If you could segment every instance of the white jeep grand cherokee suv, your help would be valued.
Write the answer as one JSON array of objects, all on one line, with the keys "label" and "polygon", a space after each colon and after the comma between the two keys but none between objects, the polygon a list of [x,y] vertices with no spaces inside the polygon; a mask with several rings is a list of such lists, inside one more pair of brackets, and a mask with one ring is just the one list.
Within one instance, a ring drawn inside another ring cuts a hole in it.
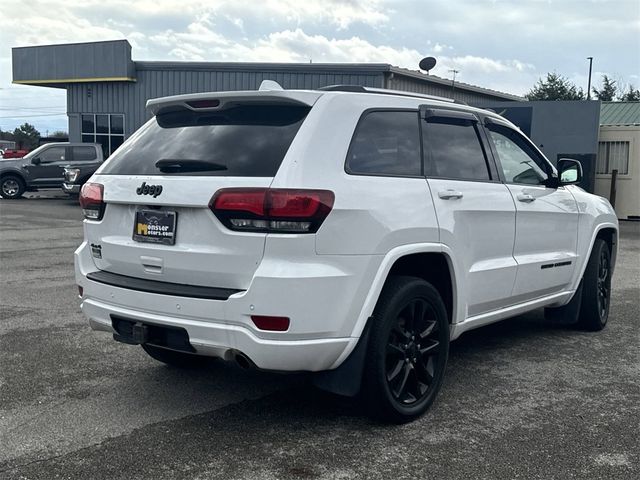
[{"label": "white jeep grand cherokee suv", "polygon": [[401,423],[422,414],[432,403],[442,382],[450,341],[471,329],[542,307],[589,330],[602,330],[607,320],[618,236],[617,218],[608,201],[574,186],[582,177],[579,162],[560,159],[557,170],[515,126],[497,114],[439,98],[358,87],[329,87],[315,91],[284,91],[270,81],[262,90],[174,96],[147,102],[154,117],[126,141],[83,187],[80,200],[84,213],[85,240],[75,253],[75,266],[83,310],[94,329],[112,332],[115,340],[140,345],[153,358],[172,365],[191,365],[210,355],[265,370],[315,372],[316,385],[349,396],[362,391],[373,414]]}]

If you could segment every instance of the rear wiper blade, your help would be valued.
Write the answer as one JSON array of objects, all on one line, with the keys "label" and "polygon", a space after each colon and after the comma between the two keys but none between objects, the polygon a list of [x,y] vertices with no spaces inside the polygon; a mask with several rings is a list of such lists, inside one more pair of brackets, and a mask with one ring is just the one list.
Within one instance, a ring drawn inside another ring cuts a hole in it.
[{"label": "rear wiper blade", "polygon": [[207,160],[185,159],[160,159],[154,164],[161,172],[168,172],[187,171],[191,172],[206,171],[211,171],[228,170],[226,165]]}]

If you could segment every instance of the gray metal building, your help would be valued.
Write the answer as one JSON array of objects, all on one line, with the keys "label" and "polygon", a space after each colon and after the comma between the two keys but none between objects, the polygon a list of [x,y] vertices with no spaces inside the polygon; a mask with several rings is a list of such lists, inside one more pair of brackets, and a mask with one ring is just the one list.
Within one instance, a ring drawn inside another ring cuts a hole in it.
[{"label": "gray metal building", "polygon": [[67,109],[70,141],[98,142],[102,144],[107,155],[149,118],[145,108],[146,101],[151,98],[187,93],[236,90],[256,90],[264,79],[274,80],[287,89],[313,89],[328,85],[345,84],[410,91],[454,98],[470,104],[482,104],[523,100],[520,97],[459,82],[452,88],[451,80],[383,64],[350,64],[244,63],[133,61],[131,57],[131,45],[125,40],[12,48],[13,83],[67,89]]}]

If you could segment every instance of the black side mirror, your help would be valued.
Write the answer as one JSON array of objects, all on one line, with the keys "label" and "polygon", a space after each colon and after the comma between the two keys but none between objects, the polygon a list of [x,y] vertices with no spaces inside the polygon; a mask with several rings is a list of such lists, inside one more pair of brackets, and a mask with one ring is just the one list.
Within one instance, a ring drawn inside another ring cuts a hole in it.
[{"label": "black side mirror", "polygon": [[38,157],[34,157],[31,162],[34,165],[40,165],[41,163],[41,159]]},{"label": "black side mirror", "polygon": [[578,160],[563,158],[558,160],[557,164],[557,168],[560,181],[560,185],[569,185],[581,183],[583,176],[583,172],[581,164]]}]

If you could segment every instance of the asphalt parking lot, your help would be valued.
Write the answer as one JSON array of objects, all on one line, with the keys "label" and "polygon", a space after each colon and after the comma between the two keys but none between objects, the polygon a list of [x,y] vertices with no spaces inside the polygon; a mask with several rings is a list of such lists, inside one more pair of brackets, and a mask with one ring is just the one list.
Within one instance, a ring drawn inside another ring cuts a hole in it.
[{"label": "asphalt parking lot", "polygon": [[196,371],[180,371],[153,361],[139,348],[115,343],[108,334],[92,332],[80,311],[74,279],[72,254],[82,237],[81,213],[75,201],[56,194],[14,201],[0,200],[0,479],[81,478],[85,479],[326,478],[464,478],[468,479],[559,478],[627,479],[640,478],[640,223],[623,223],[609,325],[602,333],[587,333],[546,322],[540,311],[467,333],[453,343],[444,387],[432,410],[418,421],[404,426],[379,425],[362,414],[357,402],[313,390],[304,374],[284,376],[245,371],[217,360]]}]

